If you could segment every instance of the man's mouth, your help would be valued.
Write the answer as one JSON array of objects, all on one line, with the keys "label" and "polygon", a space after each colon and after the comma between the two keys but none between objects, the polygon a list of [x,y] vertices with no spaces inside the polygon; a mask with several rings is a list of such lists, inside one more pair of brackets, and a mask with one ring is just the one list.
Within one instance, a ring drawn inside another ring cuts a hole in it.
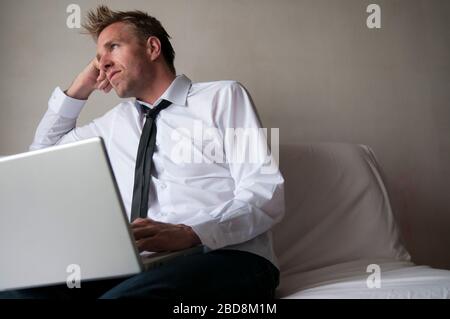
[{"label": "man's mouth", "polygon": [[109,78],[109,82],[111,82],[115,76],[119,73],[121,72],[119,71],[115,71],[111,73]]}]

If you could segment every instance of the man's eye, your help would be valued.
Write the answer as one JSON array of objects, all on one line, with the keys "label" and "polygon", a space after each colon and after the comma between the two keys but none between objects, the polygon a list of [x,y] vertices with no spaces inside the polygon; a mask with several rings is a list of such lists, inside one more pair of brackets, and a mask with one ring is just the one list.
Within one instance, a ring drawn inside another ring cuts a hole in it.
[{"label": "man's eye", "polygon": [[113,48],[120,46],[117,44],[111,44],[111,49],[115,49]]}]

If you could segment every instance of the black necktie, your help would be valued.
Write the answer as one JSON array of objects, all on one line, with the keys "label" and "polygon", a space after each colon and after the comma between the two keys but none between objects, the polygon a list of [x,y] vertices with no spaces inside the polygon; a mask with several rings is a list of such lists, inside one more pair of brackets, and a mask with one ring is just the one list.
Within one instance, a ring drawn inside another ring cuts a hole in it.
[{"label": "black necktie", "polygon": [[160,111],[168,107],[172,103],[166,100],[162,100],[157,106],[151,109],[145,106],[141,105],[143,113],[145,114],[146,120],[139,143],[136,161],[133,193],[131,215],[131,222],[138,218],[147,218],[149,191],[151,176],[152,162],[152,158],[155,146],[157,130],[155,121]]}]

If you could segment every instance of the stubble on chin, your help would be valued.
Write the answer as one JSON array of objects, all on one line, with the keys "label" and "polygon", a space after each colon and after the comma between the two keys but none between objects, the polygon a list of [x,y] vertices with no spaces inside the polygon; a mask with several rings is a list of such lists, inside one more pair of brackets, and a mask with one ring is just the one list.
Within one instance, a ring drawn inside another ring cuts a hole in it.
[{"label": "stubble on chin", "polygon": [[116,87],[113,87],[116,93],[119,98],[128,98],[133,97],[132,94],[131,90],[130,90],[126,88],[121,88],[118,86],[114,86]]}]

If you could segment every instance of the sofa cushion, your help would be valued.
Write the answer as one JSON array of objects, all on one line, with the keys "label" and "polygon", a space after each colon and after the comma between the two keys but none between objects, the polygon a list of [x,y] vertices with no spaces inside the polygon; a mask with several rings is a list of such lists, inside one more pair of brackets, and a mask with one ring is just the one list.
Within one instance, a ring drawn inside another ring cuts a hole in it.
[{"label": "sofa cushion", "polygon": [[339,143],[318,143],[314,144],[280,145],[280,167],[285,179],[286,214],[282,222],[274,228],[274,246],[282,272],[289,273],[308,271],[340,263],[363,259],[409,260],[410,256],[401,243],[386,189],[383,182],[379,166],[371,149],[367,146]]}]

